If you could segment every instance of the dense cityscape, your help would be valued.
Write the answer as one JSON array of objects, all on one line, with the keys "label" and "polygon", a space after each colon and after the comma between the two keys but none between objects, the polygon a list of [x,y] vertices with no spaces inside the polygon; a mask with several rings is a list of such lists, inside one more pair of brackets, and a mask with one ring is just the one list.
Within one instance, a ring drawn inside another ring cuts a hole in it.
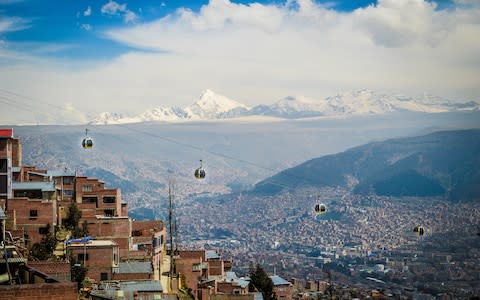
[{"label": "dense cityscape", "polygon": [[[208,204],[192,203],[177,208],[180,232],[178,237],[183,247],[204,247],[221,250],[226,257],[231,257],[238,272],[246,271],[249,265],[259,262],[263,264],[269,272],[279,274],[286,278],[313,280],[325,279],[328,270],[333,270],[337,275],[334,280],[338,286],[358,286],[397,290],[410,289],[432,295],[444,293],[467,296],[478,295],[480,283],[480,241],[478,223],[480,209],[474,204],[449,202],[434,198],[400,198],[353,195],[342,189],[323,189],[318,191],[306,190],[294,194],[286,193],[273,197],[257,197],[250,200],[248,195],[239,195],[232,199],[215,201]],[[318,201],[325,203],[329,210],[325,215],[316,216],[313,208]],[[427,233],[421,237],[412,232],[416,224],[423,224]]]}]

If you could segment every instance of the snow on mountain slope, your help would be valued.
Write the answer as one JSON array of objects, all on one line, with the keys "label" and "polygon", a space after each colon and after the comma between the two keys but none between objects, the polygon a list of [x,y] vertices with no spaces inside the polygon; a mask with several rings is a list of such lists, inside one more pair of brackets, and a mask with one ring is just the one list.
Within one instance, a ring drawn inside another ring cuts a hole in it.
[{"label": "snow on mountain slope", "polygon": [[240,109],[248,110],[248,107],[240,103],[230,99],[224,96],[217,94],[210,89],[205,90],[197,101],[191,105],[185,108],[184,111],[186,112],[187,118],[196,120],[217,118],[221,115],[233,110]]},{"label": "snow on mountain slope", "polygon": [[114,124],[118,124],[122,120],[126,118],[121,114],[108,112],[101,112],[94,120],[89,123],[92,124],[101,125]]},{"label": "snow on mountain slope", "polygon": [[260,105],[256,106],[249,111],[249,115],[264,115],[287,118],[300,118],[307,117],[324,115],[332,110],[327,103],[319,101],[309,98],[301,96],[297,97],[289,96],[278,101],[271,105]]},{"label": "snow on mountain slope", "polygon": [[186,117],[186,113],[180,108],[172,107],[166,108],[159,107],[146,111],[140,115],[139,116],[140,119],[144,121],[177,121],[185,118]]},{"label": "snow on mountain slope", "polygon": [[195,102],[185,108],[171,107],[165,108],[159,107],[146,111],[136,117],[125,117],[119,114],[105,112],[90,123],[95,124],[115,124],[154,121],[165,121],[169,122],[195,120],[208,120],[237,118],[247,116],[263,116],[293,119],[320,116],[341,116],[371,114],[383,114],[398,111],[409,111],[433,113],[456,111],[480,111],[480,103],[472,102],[461,103],[429,95],[425,95],[418,97],[411,97],[400,95],[388,95],[365,89],[336,95],[319,100],[300,96],[295,97],[289,96],[269,105],[258,105],[252,108],[207,89],[201,95]]}]

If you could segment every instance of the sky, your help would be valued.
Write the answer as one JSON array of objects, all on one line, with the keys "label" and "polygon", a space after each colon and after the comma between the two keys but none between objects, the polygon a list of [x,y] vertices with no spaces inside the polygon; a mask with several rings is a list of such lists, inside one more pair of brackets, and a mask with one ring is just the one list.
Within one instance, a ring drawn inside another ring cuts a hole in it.
[{"label": "sky", "polygon": [[325,1],[301,0],[238,1],[218,0],[204,1],[90,0],[0,0],[0,124],[59,122],[75,123],[89,121],[103,111],[116,112],[133,116],[151,108],[173,106],[184,107],[194,102],[206,88],[250,106],[273,103],[288,96],[304,96],[316,99],[361,89],[414,96],[426,93],[461,102],[480,100],[480,0],[462,0],[427,1],[419,0],[337,0]]}]

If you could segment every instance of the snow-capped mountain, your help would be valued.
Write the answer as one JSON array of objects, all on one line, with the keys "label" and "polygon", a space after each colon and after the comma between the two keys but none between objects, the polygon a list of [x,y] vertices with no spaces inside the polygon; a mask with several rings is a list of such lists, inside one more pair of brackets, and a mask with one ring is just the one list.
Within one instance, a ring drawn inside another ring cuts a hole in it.
[{"label": "snow-capped mountain", "polygon": [[257,105],[248,112],[249,115],[263,115],[294,119],[299,118],[327,115],[331,114],[332,108],[326,102],[300,96],[300,97],[289,96],[278,101],[271,105]]},{"label": "snow-capped mountain", "polygon": [[480,111],[480,103],[472,102],[460,103],[426,94],[420,97],[411,97],[400,95],[388,95],[365,89],[336,95],[319,100],[300,96],[296,97],[288,96],[270,105],[258,105],[252,108],[207,89],[201,95],[194,103],[184,108],[172,107],[158,107],[144,112],[138,116],[130,117],[125,117],[120,114],[104,112],[90,123],[95,124],[110,124],[131,123],[151,121],[164,121],[168,122],[181,121],[222,119],[246,116],[265,116],[292,119],[321,116],[341,116],[350,115],[383,114],[398,111],[410,111],[432,113],[459,111]]},{"label": "snow-capped mountain", "polygon": [[234,110],[241,111],[247,111],[250,109],[243,104],[230,99],[224,96],[217,94],[211,90],[207,89],[202,94],[199,99],[191,105],[185,108],[184,110],[188,119],[196,120],[207,119],[212,119],[221,118],[226,114]]},{"label": "snow-capped mountain", "polygon": [[89,123],[101,125],[114,124],[118,123],[119,121],[125,118],[122,114],[106,112],[102,112],[92,121]]},{"label": "snow-capped mountain", "polygon": [[167,108],[158,107],[150,110],[148,110],[143,113],[139,115],[139,118],[144,121],[175,121],[180,120],[186,118],[187,115],[183,109],[175,107],[171,107]]}]

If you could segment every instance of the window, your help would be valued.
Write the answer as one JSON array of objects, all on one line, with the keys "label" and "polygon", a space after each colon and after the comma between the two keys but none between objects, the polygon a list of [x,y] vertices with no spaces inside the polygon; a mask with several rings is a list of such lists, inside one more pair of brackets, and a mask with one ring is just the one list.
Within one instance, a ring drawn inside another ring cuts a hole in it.
[{"label": "window", "polygon": [[48,228],[46,227],[40,227],[39,230],[39,234],[43,234],[44,235],[48,233]]},{"label": "window", "polygon": [[68,177],[63,177],[63,184],[66,185],[72,184],[73,181],[72,178]]},{"label": "window", "polygon": [[89,257],[89,256],[88,252],[87,254],[80,253],[77,255],[78,261],[84,262],[82,261],[85,261],[83,260],[88,261]]},{"label": "window", "polygon": [[104,215],[109,217],[113,217],[114,215],[114,210],[104,210]]},{"label": "window", "polygon": [[36,210],[30,210],[30,219],[34,219],[38,217],[38,211]]},{"label": "window", "polygon": [[132,231],[132,236],[136,237],[141,236],[142,236],[142,231],[140,230],[136,230]]},{"label": "window", "polygon": [[114,196],[104,196],[103,199],[103,203],[115,203],[116,201],[116,197]]},{"label": "window", "polygon": [[64,190],[63,193],[64,196],[73,196],[73,190]]},{"label": "window", "polygon": [[101,272],[103,273],[99,274],[101,275],[100,278],[101,276],[100,280],[103,281],[108,280],[108,273]]},{"label": "window", "polygon": [[82,187],[82,191],[85,192],[89,192],[93,191],[93,186],[91,185],[85,185]]},{"label": "window", "polygon": [[0,172],[2,173],[6,173],[7,171],[7,159],[0,159]]},{"label": "window", "polygon": [[0,175],[0,192],[1,194],[5,194],[7,193],[8,179],[7,175]]},{"label": "window", "polygon": [[82,203],[96,203],[97,201],[97,197],[82,197]]}]

